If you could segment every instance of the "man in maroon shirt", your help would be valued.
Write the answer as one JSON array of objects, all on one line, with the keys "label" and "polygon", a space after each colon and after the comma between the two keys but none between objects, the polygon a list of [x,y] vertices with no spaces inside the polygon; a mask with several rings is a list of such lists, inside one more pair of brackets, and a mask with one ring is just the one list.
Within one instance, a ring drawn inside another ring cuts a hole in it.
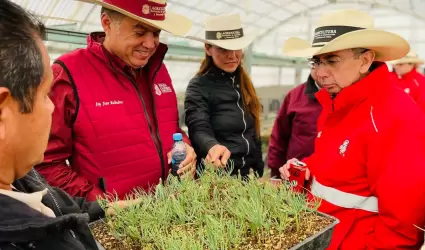
[{"label": "man in maroon shirt", "polygon": [[166,1],[157,1],[141,0],[136,3],[131,0],[85,0],[102,6],[101,21],[104,32],[89,34],[87,48],[74,51],[62,56],[53,64],[54,82],[51,93],[51,98],[56,108],[54,112],[51,134],[44,162],[36,167],[52,186],[58,186],[73,196],[78,196],[93,200],[107,193],[123,198],[138,187],[148,191],[167,178],[171,161],[171,152],[174,133],[182,133],[186,144],[187,156],[180,166],[179,175],[194,176],[196,157],[187,137],[179,127],[178,118],[177,99],[167,70],[163,61],[168,46],[159,42],[159,37],[161,30],[182,36],[191,28],[191,22],[186,18],[177,14],[166,12]]},{"label": "man in maroon shirt", "polygon": [[274,124],[268,150],[268,159],[267,164],[271,171],[271,176],[280,178],[279,168],[283,166],[288,160],[294,158],[301,159],[312,154],[314,150],[314,141],[317,135],[317,120],[321,111],[321,106],[315,97],[315,93],[319,90],[320,86],[316,82],[316,78],[315,69],[312,69],[307,81],[293,89],[286,96]]}]

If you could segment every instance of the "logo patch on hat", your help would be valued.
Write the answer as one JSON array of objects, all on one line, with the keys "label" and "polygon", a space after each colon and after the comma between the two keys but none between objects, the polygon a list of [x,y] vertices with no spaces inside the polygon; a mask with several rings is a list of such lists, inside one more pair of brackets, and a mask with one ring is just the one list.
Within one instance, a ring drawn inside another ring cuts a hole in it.
[{"label": "logo patch on hat", "polygon": [[144,4],[146,5],[143,5],[142,9],[142,13],[146,15],[148,15],[150,12],[150,6],[148,4]]},{"label": "logo patch on hat", "polygon": [[218,38],[216,39],[221,39],[222,37],[222,36],[221,32],[217,32],[216,37]]}]

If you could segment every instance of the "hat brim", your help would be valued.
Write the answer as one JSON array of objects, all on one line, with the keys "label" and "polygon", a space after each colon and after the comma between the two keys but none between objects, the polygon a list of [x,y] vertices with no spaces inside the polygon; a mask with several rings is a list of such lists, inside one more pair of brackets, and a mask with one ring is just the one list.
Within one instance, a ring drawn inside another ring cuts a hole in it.
[{"label": "hat brim", "polygon": [[394,61],[389,61],[388,63],[393,65],[398,64],[410,63],[415,64],[424,64],[425,62],[425,61],[418,58],[400,58],[402,59],[392,60]]},{"label": "hat brim", "polygon": [[254,35],[245,35],[241,38],[234,39],[216,40],[209,40],[193,36],[184,36],[188,39],[199,41],[208,44],[213,45],[229,50],[238,50],[243,49],[247,47],[251,44],[255,37]]},{"label": "hat brim", "polygon": [[389,61],[398,59],[404,57],[410,51],[410,46],[406,40],[398,35],[390,32],[371,29],[364,29],[361,30],[350,32],[340,36],[320,47],[312,47],[310,44],[309,47],[305,47],[305,42],[300,46],[296,47],[295,38],[290,38],[284,45],[282,49],[285,55],[287,56],[308,58],[317,55],[333,52],[346,49],[357,48],[364,48],[369,49],[375,52],[375,61]]},{"label": "hat brim", "polygon": [[164,20],[159,21],[157,20],[153,20],[141,17],[134,14],[125,10],[99,0],[78,0],[80,1],[99,5],[108,9],[111,9],[131,18],[139,21],[159,29],[170,33],[177,36],[184,36],[188,32],[189,32],[192,27],[192,21],[186,17],[182,15],[173,12],[167,11]]}]

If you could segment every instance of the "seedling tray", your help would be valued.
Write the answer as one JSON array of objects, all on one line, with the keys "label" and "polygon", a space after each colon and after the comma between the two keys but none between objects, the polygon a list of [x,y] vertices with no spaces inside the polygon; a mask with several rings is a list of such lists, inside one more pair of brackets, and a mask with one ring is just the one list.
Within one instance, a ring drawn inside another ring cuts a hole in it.
[{"label": "seedling tray", "polygon": [[[316,212],[321,216],[329,218],[333,220],[334,222],[326,227],[316,234],[311,236],[289,249],[290,250],[323,250],[327,249],[330,243],[335,226],[339,223],[339,220],[332,216],[320,212]],[[98,220],[91,223],[89,225],[90,228],[95,227],[99,223],[106,223],[102,220]],[[100,243],[96,241],[97,244],[100,250],[106,250]]]},{"label": "seedling tray", "polygon": [[309,237],[305,240],[290,248],[290,250],[323,250],[327,249],[330,243],[335,226],[339,223],[339,220],[334,217],[328,215],[320,212],[316,212],[322,216],[330,218],[334,220],[334,222],[330,225],[321,230],[320,232],[314,235]]}]

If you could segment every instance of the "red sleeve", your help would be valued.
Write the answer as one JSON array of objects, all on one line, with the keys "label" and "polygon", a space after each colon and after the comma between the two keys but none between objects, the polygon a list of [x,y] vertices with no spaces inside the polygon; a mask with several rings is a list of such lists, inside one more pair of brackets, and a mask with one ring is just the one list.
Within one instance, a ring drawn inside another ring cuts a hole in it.
[{"label": "red sleeve", "polygon": [[423,228],[425,224],[425,133],[424,129],[425,125],[424,118],[419,118],[413,121],[405,121],[401,124],[395,124],[394,128],[386,135],[378,139],[372,150],[374,152],[369,151],[368,170],[368,177],[373,191],[374,189],[378,200],[379,217],[376,223],[373,235],[371,240],[368,244],[368,249],[419,249],[424,240],[424,232],[416,228],[415,225],[419,227]]},{"label": "red sleeve", "polygon": [[289,92],[287,96],[286,96],[275,121],[269,143],[268,151],[268,155],[267,166],[272,170],[272,176],[279,176],[279,168],[285,164],[287,160],[287,149],[291,134],[292,120],[292,115],[288,114],[289,104],[291,100],[291,92]]},{"label": "red sleeve", "polygon": [[89,182],[84,178],[78,175],[66,162],[72,155],[73,146],[72,127],[73,118],[76,112],[76,102],[73,89],[68,77],[60,65],[53,64],[52,68],[54,76],[54,80],[51,92],[50,97],[55,106],[55,109],[52,116],[52,127],[48,145],[43,163],[35,167],[43,176],[51,186],[55,186],[62,189],[72,196],[85,197],[89,200],[95,200],[95,197],[103,194],[102,190],[95,185]]}]

